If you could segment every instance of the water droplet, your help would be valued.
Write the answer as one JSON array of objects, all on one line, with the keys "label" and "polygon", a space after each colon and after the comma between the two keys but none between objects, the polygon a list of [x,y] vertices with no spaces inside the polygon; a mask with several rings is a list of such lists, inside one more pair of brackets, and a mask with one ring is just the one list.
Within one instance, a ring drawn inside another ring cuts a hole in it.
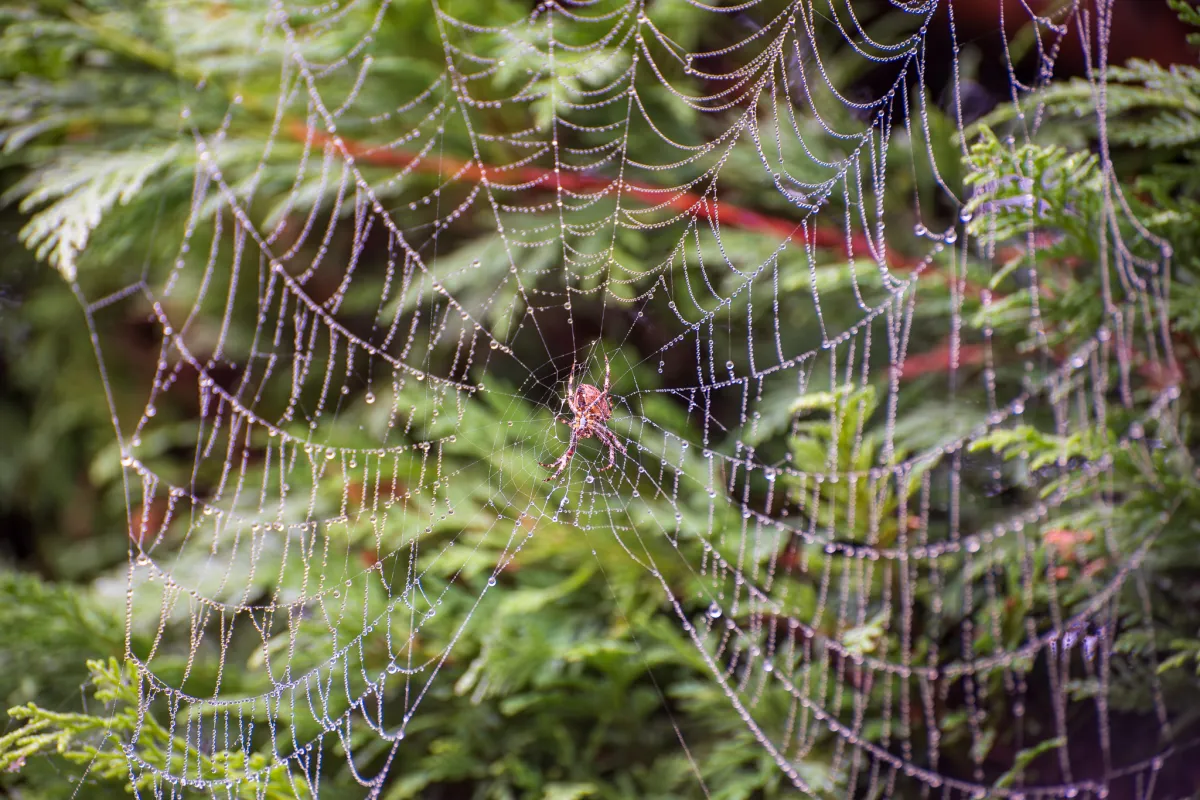
[{"label": "water droplet", "polygon": [[489,587],[493,587],[497,585],[497,580],[495,576],[490,576],[487,582]]},{"label": "water droplet", "polygon": [[372,404],[375,402],[376,398],[373,392],[368,391],[365,395],[364,399],[367,404]]},{"label": "water droplet", "polygon": [[723,613],[721,608],[715,601],[708,607],[708,616],[713,619],[717,619],[721,617]]}]

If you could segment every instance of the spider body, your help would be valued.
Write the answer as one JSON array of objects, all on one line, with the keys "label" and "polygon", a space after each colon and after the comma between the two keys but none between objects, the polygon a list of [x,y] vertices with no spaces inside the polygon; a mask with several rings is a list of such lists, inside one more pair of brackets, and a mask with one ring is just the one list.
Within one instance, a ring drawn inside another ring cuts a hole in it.
[{"label": "spider body", "polygon": [[588,438],[593,436],[593,426],[602,426],[612,417],[612,411],[608,397],[607,389],[602,389],[590,384],[582,384],[574,390],[574,404],[569,404],[574,414],[586,423],[580,428],[580,438]]},{"label": "spider body", "polygon": [[590,384],[574,385],[574,365],[568,382],[567,403],[573,415],[572,420],[560,420],[571,427],[571,437],[567,450],[557,460],[541,465],[556,470],[546,481],[557,479],[573,457],[580,439],[596,438],[607,446],[609,455],[608,463],[601,471],[614,467],[616,451],[627,454],[624,446],[606,424],[613,414],[609,396],[610,380],[610,366],[606,357],[606,371],[603,389]]}]

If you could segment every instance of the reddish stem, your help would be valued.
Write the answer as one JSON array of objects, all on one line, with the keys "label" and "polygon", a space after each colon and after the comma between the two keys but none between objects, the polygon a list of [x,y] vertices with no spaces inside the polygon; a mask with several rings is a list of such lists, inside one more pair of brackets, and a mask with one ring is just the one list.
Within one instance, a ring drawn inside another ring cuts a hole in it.
[{"label": "reddish stem", "polygon": [[[722,203],[692,192],[673,190],[642,183],[624,180],[620,191],[647,204],[709,220],[719,220],[720,224],[785,238],[800,236],[816,248],[835,251],[847,257],[873,252],[874,246],[864,234],[847,232],[831,227],[804,226],[796,221],[769,216],[728,203]],[[459,180],[477,182],[500,175],[514,179],[514,183],[551,190],[559,188],[577,194],[610,190],[616,182],[612,178],[526,166],[503,170],[457,159],[444,155],[426,159],[406,151],[372,146],[342,138],[339,145],[350,157],[378,166],[403,168],[410,167],[417,172],[454,177]],[[289,127],[294,138],[321,146],[333,144],[335,137],[294,120]],[[920,261],[903,256],[890,255],[893,268],[904,270],[915,268]]]},{"label": "reddish stem", "polygon": [[[864,234],[847,232],[831,227],[805,227],[795,221],[769,216],[728,203],[721,203],[692,192],[678,192],[632,181],[623,181],[622,192],[652,206],[659,206],[705,219],[719,220],[720,224],[785,238],[801,235],[816,248],[832,250],[846,256],[873,252],[873,246]],[[427,159],[403,150],[377,147],[342,138],[336,143],[348,156],[377,166],[407,168],[423,173],[454,177],[458,180],[480,182],[490,173],[515,178],[515,183],[549,189],[558,187],[577,194],[608,190],[615,182],[608,178],[527,166],[501,170],[443,155]],[[949,344],[944,342],[937,350],[908,357],[903,370],[903,379],[910,380],[923,374],[948,371],[952,368]],[[289,126],[292,137],[323,147],[335,144],[335,137],[294,120]],[[958,366],[981,363],[984,349],[975,345],[960,345]],[[904,270],[915,268],[921,261],[902,256],[891,256],[893,268]],[[980,287],[965,285],[966,292],[977,294]]]},{"label": "reddish stem", "polygon": [[933,350],[923,353],[911,355],[905,358],[901,372],[901,380],[912,380],[925,374],[949,372],[953,369],[983,363],[986,355],[986,347],[978,344],[959,344],[957,355],[957,366],[954,362],[950,341],[946,340]]}]

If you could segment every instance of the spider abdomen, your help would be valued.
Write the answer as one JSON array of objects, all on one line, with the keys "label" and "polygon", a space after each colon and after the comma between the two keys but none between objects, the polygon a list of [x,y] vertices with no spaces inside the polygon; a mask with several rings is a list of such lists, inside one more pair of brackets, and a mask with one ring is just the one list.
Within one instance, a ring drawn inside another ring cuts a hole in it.
[{"label": "spider abdomen", "polygon": [[575,404],[579,417],[586,417],[590,421],[598,423],[604,422],[611,418],[612,412],[607,395],[601,389],[589,384],[584,384],[577,387],[575,394]]}]

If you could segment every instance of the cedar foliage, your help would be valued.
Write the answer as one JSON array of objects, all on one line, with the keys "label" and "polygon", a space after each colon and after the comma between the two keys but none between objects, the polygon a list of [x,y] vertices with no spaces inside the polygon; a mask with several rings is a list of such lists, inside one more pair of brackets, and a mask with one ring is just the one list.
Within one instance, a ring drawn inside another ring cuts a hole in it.
[{"label": "cedar foliage", "polygon": [[[470,625],[409,730],[385,797],[677,797],[697,795],[696,780],[674,730],[678,725],[714,798],[787,795],[776,768],[727,703],[656,590],[613,538],[546,522]],[[182,144],[178,97],[204,74],[208,85],[189,109],[198,128],[211,130],[230,102],[236,74],[247,124],[221,150],[221,169],[235,187],[253,171],[269,134],[279,41],[267,37],[255,63],[244,63],[244,36],[258,17],[253,5],[145,4],[137,0],[27,0],[0,11],[0,152],[7,217],[31,256],[102,293],[129,283],[128,265],[166,263],[189,201],[196,150]],[[121,796],[129,779],[120,747],[137,721],[124,654],[123,583],[127,522],[102,386],[73,298],[56,274],[27,260],[6,266],[22,298],[0,322],[0,346],[15,393],[0,400],[0,425],[19,433],[0,461],[0,511],[37,522],[36,539],[21,556],[48,580],[15,570],[0,574],[0,699],[10,706],[11,725],[0,739],[0,783],[31,797],[69,797],[81,779],[88,797]],[[1113,646],[1139,655],[1161,676],[1170,709],[1200,709],[1200,635],[1192,609],[1200,608],[1200,552],[1193,544],[1200,497],[1189,456],[1196,444],[1185,418],[1183,448],[1113,451],[1125,420],[1114,414],[1111,435],[1066,440],[1027,426],[999,430],[975,446],[1012,467],[1011,477],[1071,458],[1114,456],[1119,507],[1081,505],[1074,513],[1079,531],[1100,517],[1134,547],[1155,537],[1145,569],[1152,616],[1132,590],[1118,598],[1126,625]],[[1108,116],[1118,182],[1141,225],[1174,245],[1171,322],[1182,352],[1200,351],[1200,70],[1134,62],[1109,71]],[[1077,79],[1056,83],[1037,97],[1048,120],[1040,140],[1014,153],[998,136],[1015,113],[1004,106],[966,132],[970,150],[962,164],[948,134],[955,125],[932,109],[933,146],[950,179],[1000,182],[1032,166],[1035,180],[1053,172],[1059,196],[1045,198],[1052,219],[1036,221],[1064,234],[1039,260],[1094,262],[1102,178],[1075,117],[1096,113],[1092,85]],[[866,428],[866,447],[837,453],[843,470],[874,457],[877,392],[833,387],[811,396],[769,395],[762,400],[761,444],[788,448],[799,468],[826,468],[829,442]],[[378,65],[402,96],[423,86],[442,58],[428,35],[428,4],[409,3],[384,35],[413,47]],[[1026,342],[1019,254],[997,271],[980,258],[972,278],[1009,292],[1009,304],[967,305],[963,314],[1017,352]],[[1095,329],[1105,314],[1095,269],[1058,276],[1062,290],[1041,302],[1051,339]],[[437,653],[484,585],[499,548],[464,527],[432,534],[461,537],[471,551],[426,646]],[[279,220],[303,141],[285,128],[260,174],[263,225]],[[784,266],[793,292],[816,280],[831,313],[854,317],[852,266],[833,254],[811,275],[800,262]],[[899,446],[926,447],[929,427],[966,427],[976,419],[965,396],[958,407],[927,399],[902,409]],[[1113,700],[1131,713],[1149,713],[1153,702],[1137,672],[1114,675]],[[814,747],[803,767],[806,779],[835,798],[846,791],[827,767],[831,740]],[[150,764],[168,766],[184,747],[151,722],[137,753]],[[764,180],[758,164],[738,153],[726,166],[723,178],[753,198]],[[762,262],[773,245],[752,233],[729,231],[724,245],[748,263]],[[232,776],[268,765],[265,756],[207,753],[212,772]],[[374,135],[366,120],[389,100],[365,95],[339,132],[347,138]],[[145,398],[122,395],[123,377],[140,368],[134,352],[109,367],[118,405],[137,407]],[[274,768],[267,797],[310,797],[301,777]],[[978,239],[1008,240],[1027,233],[1032,219],[1014,215],[1003,228],[976,226]],[[949,717],[943,745],[970,764],[965,719]],[[830,507],[881,502],[844,484],[826,486]],[[331,759],[322,794],[346,797],[355,784]],[[917,187],[891,186],[896,218],[904,221],[910,189],[931,191],[932,177],[919,174]],[[130,648],[137,654],[157,622],[157,613],[132,619]],[[246,671],[223,684],[226,692],[263,690],[249,655]],[[1092,558],[1085,541],[1068,566],[1078,572],[1074,603],[1094,587],[1078,569]],[[869,624],[844,642],[869,653],[887,633]],[[623,232],[618,246],[632,254],[654,249],[653,234]],[[1200,363],[1181,361],[1184,408],[1200,382]],[[304,630],[311,659],[326,651],[328,631],[317,623]],[[329,36],[356,39],[367,21],[351,12]],[[486,232],[457,240],[464,263],[486,249]],[[700,35],[682,11],[672,31],[685,49]],[[670,134],[682,142],[700,135],[696,120],[682,114]],[[1171,720],[1182,742],[1195,731],[1195,713],[1184,710]],[[1004,739],[1000,708],[985,724],[985,747]],[[642,411],[672,427],[687,425],[670,406]],[[524,253],[520,269],[540,270],[553,252]],[[347,434],[371,412],[360,399],[348,412]],[[301,742],[313,734],[298,720],[279,734]],[[666,518],[674,509],[647,500],[637,513]],[[492,453],[468,453],[484,483]],[[1039,614],[1015,596],[1006,619]],[[363,764],[378,758],[365,734],[358,745]],[[820,408],[838,422],[793,421]],[[311,206],[319,201],[316,181],[297,192]],[[544,411],[529,405],[530,426],[550,424]],[[524,12],[520,3],[501,3],[496,16]],[[484,263],[478,283],[508,264]],[[1053,742],[1016,760],[1031,765]],[[1179,2],[1182,18],[1200,24],[1193,10]],[[1006,626],[1011,649],[1025,632]],[[700,556],[694,535],[680,546]]]}]

